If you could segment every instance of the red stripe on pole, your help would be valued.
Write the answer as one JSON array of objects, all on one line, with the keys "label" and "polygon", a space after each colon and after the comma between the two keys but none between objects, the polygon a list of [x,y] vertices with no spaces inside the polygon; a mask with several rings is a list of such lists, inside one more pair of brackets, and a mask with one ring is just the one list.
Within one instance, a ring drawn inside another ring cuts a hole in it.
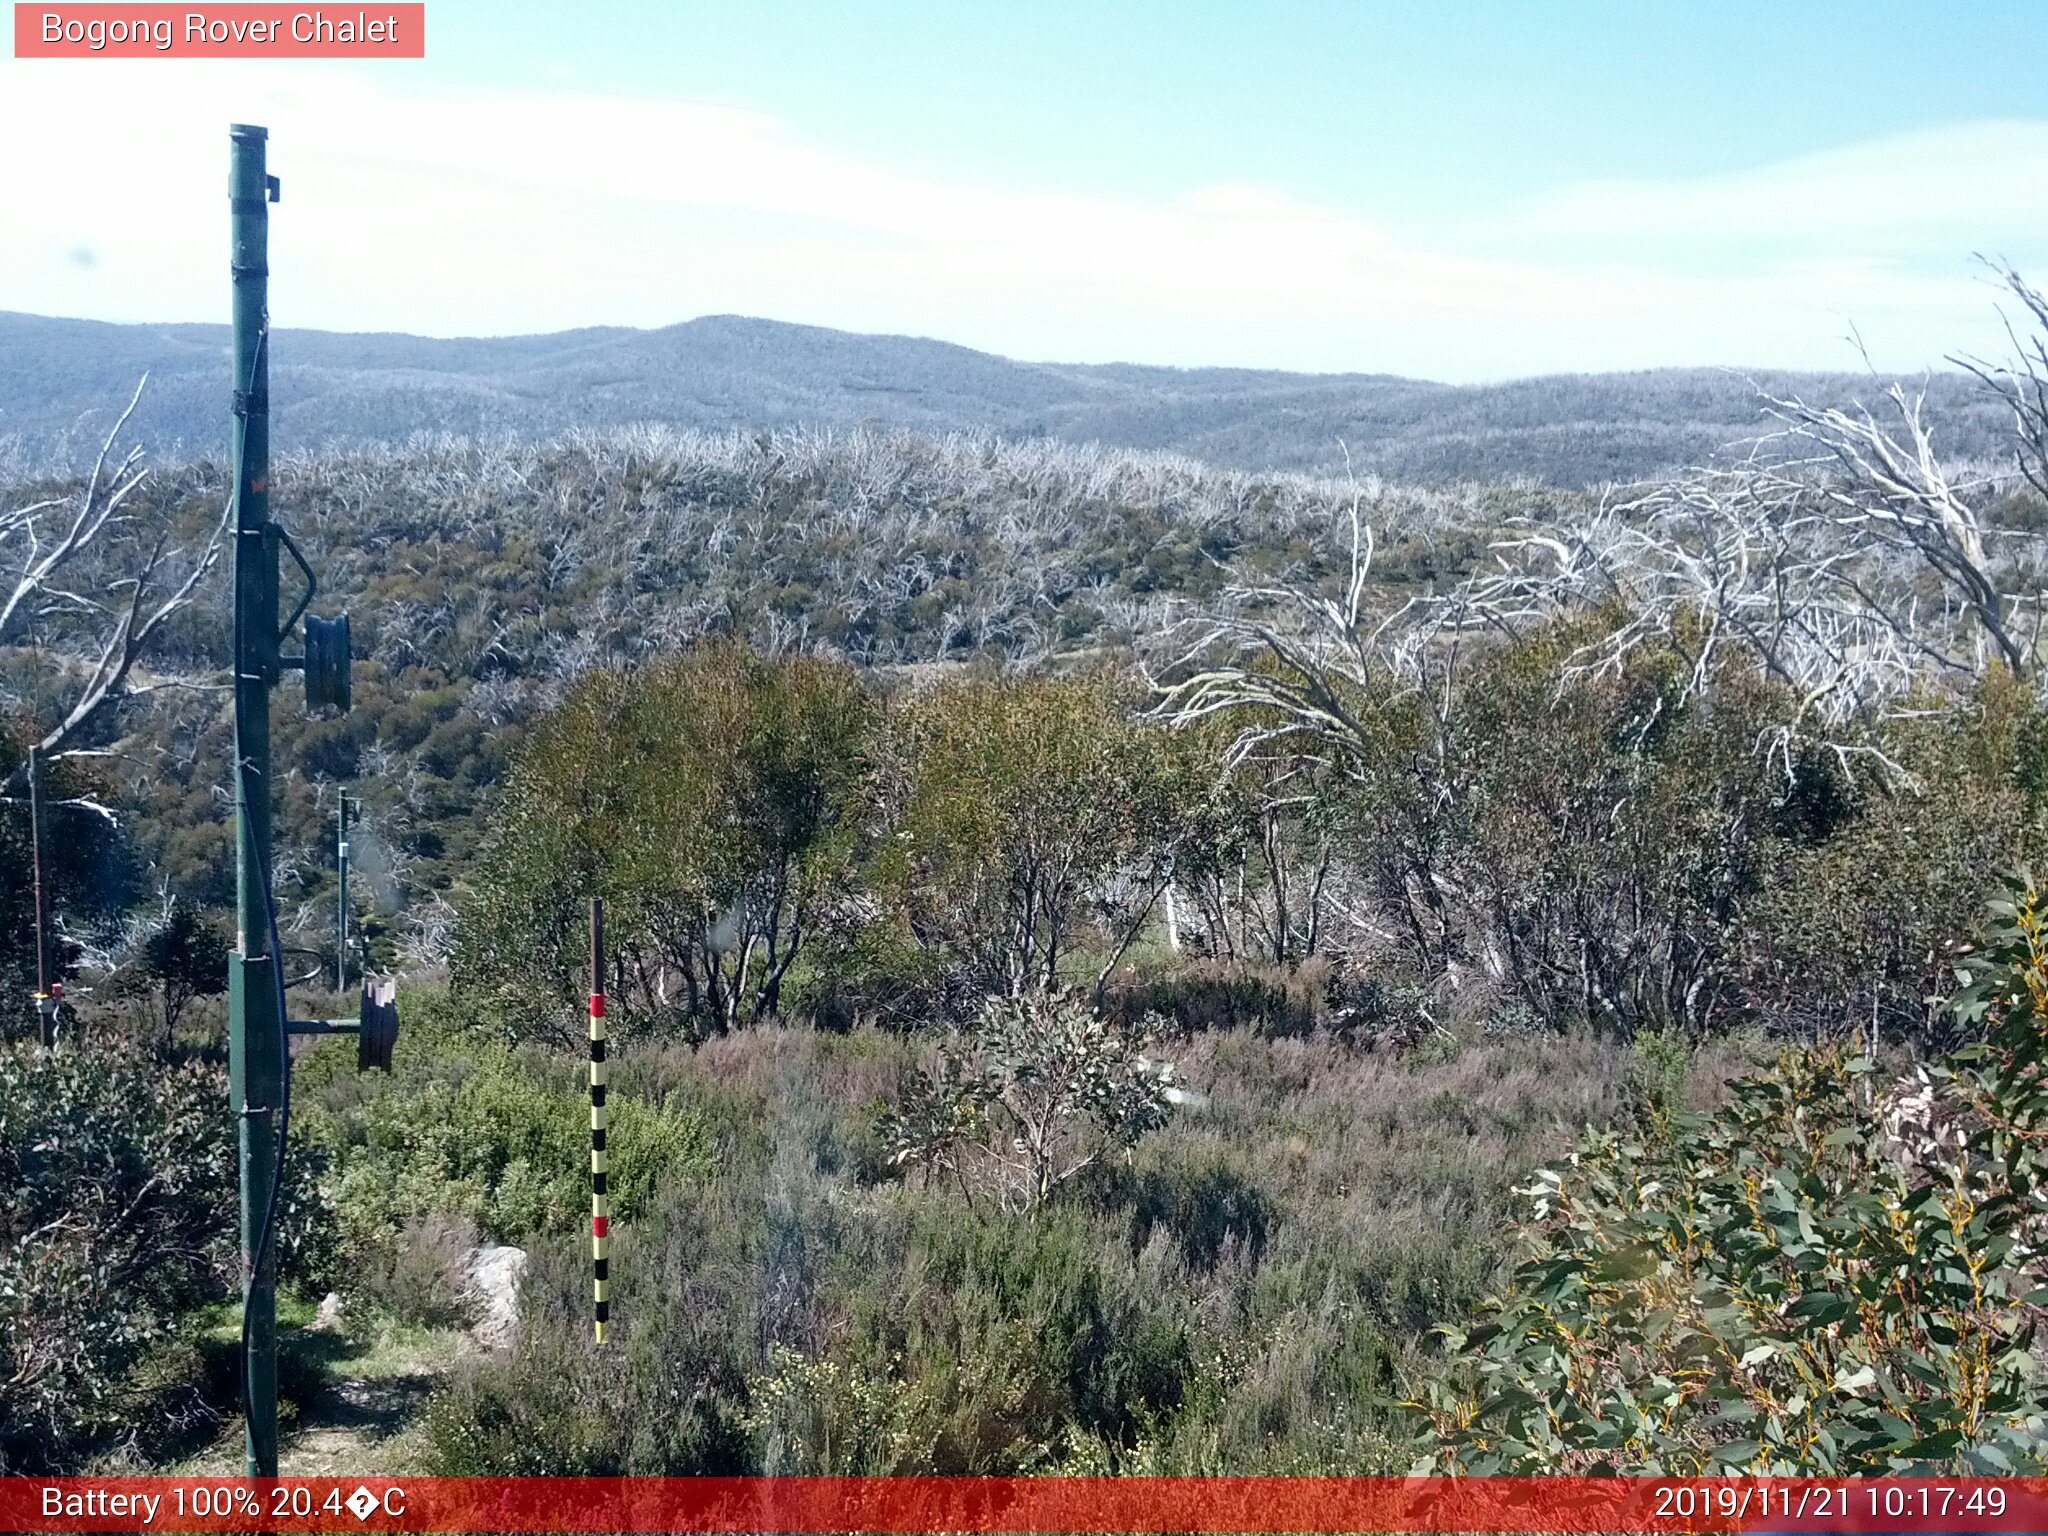
[{"label": "red stripe on pole", "polygon": [[590,1016],[594,1018],[601,1018],[606,1016],[606,1006],[605,993],[593,993],[590,998]]}]

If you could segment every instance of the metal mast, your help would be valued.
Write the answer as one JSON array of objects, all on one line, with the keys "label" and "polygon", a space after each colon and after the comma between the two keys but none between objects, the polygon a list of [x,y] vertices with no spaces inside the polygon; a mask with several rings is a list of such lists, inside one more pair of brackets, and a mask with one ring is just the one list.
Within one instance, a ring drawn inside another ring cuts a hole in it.
[{"label": "metal mast", "polygon": [[[291,1103],[288,1033],[358,1035],[358,1069],[389,1068],[398,1028],[395,989],[389,982],[363,986],[357,1020],[289,1020],[270,879],[272,840],[270,696],[285,667],[303,670],[308,711],[350,708],[352,655],[348,617],[319,618],[307,614],[318,587],[313,571],[291,537],[271,518],[269,501],[267,252],[268,204],[278,200],[279,182],[266,172],[267,129],[238,124],[230,128],[234,390],[234,611],[233,624],[238,940],[229,975],[231,1104],[238,1120],[240,1231],[245,1287],[242,1340],[247,1472],[273,1478],[278,1467],[275,1218]],[[280,623],[280,554],[289,555],[306,585],[293,611]],[[304,653],[283,656],[280,643],[304,619]]]},{"label": "metal mast", "polygon": [[269,878],[271,852],[270,695],[279,675],[279,577],[277,533],[270,519],[268,489],[267,206],[279,186],[266,172],[266,128],[236,124],[230,128],[234,392],[234,686],[238,944],[230,975],[230,1067],[232,1102],[238,1121],[241,1244],[245,1289],[246,1466],[250,1476],[277,1475],[275,1252],[266,1229],[280,1140],[285,1049],[272,950]]}]

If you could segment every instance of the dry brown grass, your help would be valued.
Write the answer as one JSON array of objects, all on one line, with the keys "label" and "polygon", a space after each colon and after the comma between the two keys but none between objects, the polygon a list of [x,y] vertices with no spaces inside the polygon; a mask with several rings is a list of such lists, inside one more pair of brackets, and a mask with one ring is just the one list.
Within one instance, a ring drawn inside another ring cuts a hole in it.
[{"label": "dry brown grass", "polygon": [[597,1362],[587,1348],[586,1258],[573,1236],[541,1242],[528,1287],[528,1340],[517,1358],[480,1364],[436,1410],[440,1468],[455,1471],[705,1471],[737,1466],[786,1471],[1388,1471],[1408,1464],[1387,1409],[1427,1362],[1430,1327],[1465,1316],[1501,1276],[1519,1182],[1587,1126],[1632,1113],[1646,1076],[1633,1048],[1584,1035],[1437,1040],[1416,1049],[1371,1048],[1324,1033],[1284,1038],[1214,1029],[1174,1047],[1179,1079],[1208,1098],[1034,1219],[969,1208],[950,1187],[903,1180],[878,1157],[874,1117],[931,1047],[926,1041],[863,1030],[844,1037],[774,1027],[739,1032],[695,1050],[641,1046],[624,1052],[617,1078],[634,1092],[682,1101],[714,1126],[717,1171],[666,1192],[657,1213],[622,1232],[614,1252],[616,1349]]}]

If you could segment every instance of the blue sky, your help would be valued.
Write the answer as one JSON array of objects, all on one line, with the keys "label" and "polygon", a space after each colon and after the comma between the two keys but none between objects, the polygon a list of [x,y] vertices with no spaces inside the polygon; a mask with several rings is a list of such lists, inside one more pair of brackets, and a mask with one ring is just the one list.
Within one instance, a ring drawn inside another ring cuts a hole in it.
[{"label": "blue sky", "polygon": [[983,0],[584,4],[428,2],[428,60],[385,64],[0,61],[0,139],[37,148],[0,166],[0,191],[27,227],[0,236],[0,307],[128,320],[218,318],[222,126],[232,118],[269,122],[289,201],[278,210],[275,307],[282,323],[456,334],[666,323],[722,311],[940,337],[1024,357],[1398,372],[1456,379],[1665,364],[1853,367],[1852,325],[1881,367],[1909,371],[2000,340],[1973,250],[2048,269],[2048,5],[1521,3],[1146,3]]},{"label": "blue sky", "polygon": [[433,0],[431,71],[453,79],[681,96],[758,108],[851,150],[940,173],[980,174],[1137,195],[1222,181],[1266,182],[1303,197],[1422,215],[1584,179],[1697,175],[1742,169],[1900,131],[1981,117],[2048,117],[2048,8],[2036,3],[1886,4],[1521,0],[1248,0],[1150,0],[872,0],[739,6],[683,0],[592,5],[572,24],[563,5],[521,0],[479,8]]}]

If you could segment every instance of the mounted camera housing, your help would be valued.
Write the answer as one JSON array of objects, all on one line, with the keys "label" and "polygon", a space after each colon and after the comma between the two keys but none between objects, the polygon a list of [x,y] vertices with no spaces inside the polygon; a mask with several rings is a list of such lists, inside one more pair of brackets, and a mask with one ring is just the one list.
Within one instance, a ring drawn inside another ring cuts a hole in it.
[{"label": "mounted camera housing", "polygon": [[396,984],[390,980],[366,981],[362,983],[358,1031],[358,1071],[366,1071],[376,1068],[389,1072],[392,1067],[392,1056],[399,1029],[399,1016],[396,1001]]},{"label": "mounted camera housing", "polygon": [[[290,1020],[287,1027],[290,1034],[305,1036],[353,1034],[357,1037],[357,1065],[359,1072],[375,1068],[389,1072],[399,1028],[395,981],[365,979],[361,986],[358,1018],[354,1020]],[[249,964],[269,966],[266,958]]]},{"label": "mounted camera housing", "polygon": [[352,652],[349,617],[345,614],[328,619],[309,614],[304,617],[304,671],[307,708],[309,712],[324,709],[345,713],[352,707]]}]

